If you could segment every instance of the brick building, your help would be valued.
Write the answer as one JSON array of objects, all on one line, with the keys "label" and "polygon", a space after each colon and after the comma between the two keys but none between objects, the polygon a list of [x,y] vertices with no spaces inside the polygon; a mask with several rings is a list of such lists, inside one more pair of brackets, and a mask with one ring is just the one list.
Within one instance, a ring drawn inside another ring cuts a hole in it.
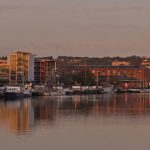
[{"label": "brick building", "polygon": [[109,82],[110,77],[111,78],[114,77],[120,80],[121,81],[121,85],[125,88],[132,88],[149,86],[150,82],[150,69],[142,67],[132,66],[98,66],[94,67],[91,67],[89,68],[92,73],[96,75],[95,76],[100,80],[101,83],[101,79],[107,79],[104,81]]}]

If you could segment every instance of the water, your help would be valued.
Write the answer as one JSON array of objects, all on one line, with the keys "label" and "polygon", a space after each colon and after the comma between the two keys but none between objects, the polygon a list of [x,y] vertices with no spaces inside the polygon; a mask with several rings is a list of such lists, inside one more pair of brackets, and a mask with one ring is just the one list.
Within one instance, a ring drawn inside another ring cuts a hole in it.
[{"label": "water", "polygon": [[42,150],[40,149],[47,150],[111,150],[149,150],[150,148],[150,94],[113,94],[115,95],[85,96],[81,96],[47,97],[40,97],[32,99],[27,99],[5,103],[1,100],[0,104],[0,149],[5,150]]}]

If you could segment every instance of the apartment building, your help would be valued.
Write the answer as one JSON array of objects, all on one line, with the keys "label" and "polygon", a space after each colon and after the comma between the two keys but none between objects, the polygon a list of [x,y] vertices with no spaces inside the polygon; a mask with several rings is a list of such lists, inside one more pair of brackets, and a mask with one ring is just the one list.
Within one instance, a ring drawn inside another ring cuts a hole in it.
[{"label": "apartment building", "polygon": [[10,53],[8,56],[8,63],[10,66],[10,82],[13,83],[24,83],[28,81],[34,81],[34,55],[30,53],[26,52],[16,51],[18,52]]},{"label": "apartment building", "polygon": [[46,57],[48,58],[36,58],[35,61],[35,70],[34,68],[35,72],[34,73],[35,77],[35,81],[36,83],[45,84],[52,82],[52,79],[56,72],[56,61],[54,59],[50,58]]},{"label": "apartment building", "polygon": [[8,63],[7,64],[7,60],[0,60],[0,80],[7,81],[5,80],[9,81],[10,71],[10,67]]}]

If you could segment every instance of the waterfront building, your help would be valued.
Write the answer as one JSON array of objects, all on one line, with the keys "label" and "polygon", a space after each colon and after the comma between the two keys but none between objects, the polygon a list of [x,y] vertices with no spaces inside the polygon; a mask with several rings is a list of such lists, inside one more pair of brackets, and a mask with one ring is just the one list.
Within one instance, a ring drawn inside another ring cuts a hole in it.
[{"label": "waterfront building", "polygon": [[[95,75],[95,80],[97,81],[97,85],[100,85],[105,82],[106,83],[111,83],[112,85],[112,81],[115,85],[116,83],[113,82],[119,81],[120,86],[127,88],[147,87],[150,86],[150,68],[143,66],[141,66],[137,63],[136,67],[135,65],[134,65],[137,60],[132,62],[124,60],[123,61],[117,60],[113,60],[113,61],[106,58],[104,60],[104,64],[108,63],[107,64],[109,65],[99,65],[102,64],[101,60],[97,58],[91,58],[71,57],[58,57],[57,60],[57,70],[60,76],[62,76],[62,77],[68,74],[70,75],[77,74],[81,72],[85,72],[89,71]],[[145,63],[148,64],[148,62]],[[85,79],[88,80],[88,79],[89,78]]]},{"label": "waterfront building", "polygon": [[73,74],[78,73],[79,73],[81,69],[80,66],[84,67],[87,66],[94,66],[92,67],[99,66],[108,66],[106,65],[113,66],[130,66],[132,62],[124,60],[120,61],[122,60],[117,60],[117,58],[115,59],[107,57],[101,58],[96,58],[92,57],[94,58],[84,57],[74,57],[60,56],[56,59],[57,63],[57,69],[58,67],[57,72],[58,72],[60,76],[62,76],[67,73],[70,74],[75,73]]},{"label": "waterfront building", "polygon": [[13,83],[24,83],[28,81],[34,81],[34,55],[30,53],[26,52],[16,51],[18,52],[10,53],[8,56],[8,63],[10,66],[10,82]]},{"label": "waterfront building", "polygon": [[3,79],[4,83],[5,81],[9,81],[10,73],[10,66],[7,62],[7,60],[0,60],[0,78],[1,82]]},{"label": "waterfront building", "polygon": [[52,81],[54,76],[56,75],[56,62],[53,58],[49,57],[45,58],[35,58],[35,67],[34,71],[35,70],[34,74],[35,78],[35,82],[39,84],[47,84],[47,83],[51,84]]},{"label": "waterfront building", "polygon": [[125,88],[136,88],[145,87],[150,85],[150,69],[142,67],[134,66],[94,66],[96,67],[89,68],[92,73],[96,75],[95,76],[99,82],[109,82],[111,78],[118,80],[122,81],[121,82],[120,84]]}]

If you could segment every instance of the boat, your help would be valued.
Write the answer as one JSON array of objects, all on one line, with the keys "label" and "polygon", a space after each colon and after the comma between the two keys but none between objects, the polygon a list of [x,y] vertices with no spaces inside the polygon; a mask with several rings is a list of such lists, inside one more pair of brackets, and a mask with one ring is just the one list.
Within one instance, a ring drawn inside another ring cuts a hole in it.
[{"label": "boat", "polygon": [[139,89],[129,89],[128,88],[127,93],[141,93],[141,90]]},{"label": "boat", "polygon": [[[72,94],[75,95],[88,95],[97,94],[95,95],[100,94],[101,94],[105,93],[102,87],[103,86],[73,86],[72,89]],[[66,93],[68,96],[67,92]]]},{"label": "boat", "polygon": [[74,85],[76,86],[72,86],[73,95],[77,95],[81,94],[82,88],[80,85]]},{"label": "boat", "polygon": [[126,93],[126,90],[122,88],[117,88],[116,90],[115,88],[115,93]]},{"label": "boat", "polygon": [[140,93],[150,93],[150,89],[140,89]]},{"label": "boat", "polygon": [[50,94],[52,96],[61,96],[66,95],[66,91],[62,88],[64,87],[54,87]]},{"label": "boat", "polygon": [[21,88],[17,86],[6,86],[4,90],[4,95],[5,99],[9,99],[10,100],[16,99],[21,97]]},{"label": "boat", "polygon": [[114,88],[111,84],[110,86],[103,86],[102,88],[104,93],[112,93]]},{"label": "boat", "polygon": [[64,89],[64,90],[67,96],[68,95],[73,95],[73,90],[69,88],[68,88]]},{"label": "boat", "polygon": [[51,93],[49,92],[44,92],[43,96],[51,96]]},{"label": "boat", "polygon": [[24,89],[22,93],[23,97],[26,98],[33,96],[32,95],[30,91],[26,89]]},{"label": "boat", "polygon": [[0,87],[0,98],[4,98],[4,93],[5,87]]},{"label": "boat", "polygon": [[43,96],[44,95],[45,87],[46,86],[43,86],[37,85],[33,87],[31,91],[32,96]]}]

